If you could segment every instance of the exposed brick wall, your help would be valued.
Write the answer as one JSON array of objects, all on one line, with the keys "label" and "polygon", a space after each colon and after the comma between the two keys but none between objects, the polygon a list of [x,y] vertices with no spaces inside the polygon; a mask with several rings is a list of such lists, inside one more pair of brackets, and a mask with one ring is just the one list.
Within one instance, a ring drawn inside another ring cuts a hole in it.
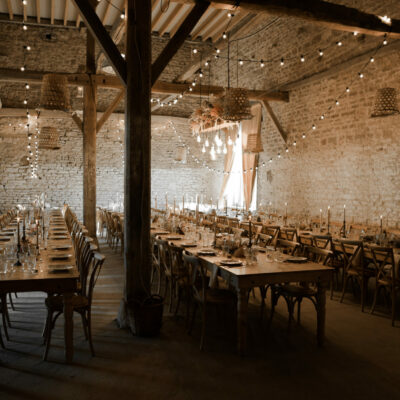
[{"label": "exposed brick wall", "polygon": [[[57,127],[60,135],[60,150],[40,150],[39,161],[39,174],[41,179],[31,179],[29,167],[21,165],[27,154],[27,140],[25,126],[26,118],[1,117],[0,122],[0,186],[0,209],[5,209],[18,203],[29,204],[36,195],[46,191],[50,205],[59,206],[65,201],[72,206],[81,217],[82,213],[82,186],[83,182],[82,157],[82,135],[71,118],[40,118],[40,126],[52,125]],[[152,136],[152,193],[159,196],[159,205],[165,205],[160,199],[165,197],[165,191],[171,200],[175,197],[180,200],[183,194],[190,198],[199,193],[206,198],[216,198],[220,187],[219,176],[198,165],[189,155],[186,164],[175,163],[177,136],[167,123],[170,119],[154,117],[154,129]],[[123,195],[123,121],[123,115],[113,114],[97,136],[97,205],[107,207]],[[177,131],[181,138],[182,142],[190,146],[192,154],[199,158],[201,157],[201,149],[192,136],[185,119],[173,119]],[[209,167],[220,168],[223,159],[220,155],[219,161],[208,162]]]}]

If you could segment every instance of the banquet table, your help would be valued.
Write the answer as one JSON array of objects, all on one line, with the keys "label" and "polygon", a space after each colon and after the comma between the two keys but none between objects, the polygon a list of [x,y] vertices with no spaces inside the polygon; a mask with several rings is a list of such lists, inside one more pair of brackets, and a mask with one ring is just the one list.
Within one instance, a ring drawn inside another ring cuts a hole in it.
[{"label": "banquet table", "polygon": [[[71,237],[67,234],[68,238],[62,239],[52,239],[51,232],[49,238],[46,248],[41,247],[36,266],[36,270],[27,272],[21,267],[14,267],[14,271],[0,274],[0,292],[6,293],[13,292],[33,292],[40,291],[48,293],[52,293],[63,294],[64,304],[64,317],[65,321],[64,328],[65,352],[65,359],[68,363],[72,362],[73,356],[73,311],[72,298],[74,293],[78,288],[79,273],[76,264],[74,250]],[[64,265],[72,268],[55,272],[51,267],[54,262],[50,259],[54,253],[51,249],[57,246],[69,246],[68,252],[72,256],[66,261],[57,261],[57,265]],[[61,218],[61,212],[54,214]],[[50,221],[50,232],[52,228],[52,224]]]},{"label": "banquet table", "polygon": [[237,347],[239,355],[245,355],[247,348],[248,294],[251,289],[257,287],[288,282],[314,282],[317,286],[317,339],[318,345],[323,346],[325,335],[326,301],[326,289],[329,285],[332,275],[333,268],[312,262],[298,263],[272,260],[268,260],[265,255],[261,253],[257,256],[257,260],[250,264],[243,260],[232,257],[231,260],[239,260],[243,263],[241,266],[231,267],[221,265],[221,261],[228,258],[216,250],[216,256],[207,256],[197,254],[204,249],[200,244],[195,247],[185,247],[189,244],[193,244],[193,240],[185,239],[185,235],[179,235],[173,234],[174,237],[180,237],[180,240],[169,240],[165,233],[162,238],[168,241],[174,245],[182,247],[188,252],[199,257],[211,274],[210,285],[219,276],[236,290],[238,299],[237,310]]}]

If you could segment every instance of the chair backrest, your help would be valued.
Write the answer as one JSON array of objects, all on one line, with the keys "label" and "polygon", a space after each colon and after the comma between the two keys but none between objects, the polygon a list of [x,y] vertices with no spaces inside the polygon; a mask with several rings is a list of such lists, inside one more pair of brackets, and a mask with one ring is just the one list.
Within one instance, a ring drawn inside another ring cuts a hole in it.
[{"label": "chair backrest", "polygon": [[325,265],[328,265],[333,256],[333,252],[329,250],[316,247],[312,246],[306,246],[305,251],[305,256],[311,261]]},{"label": "chair backrest", "polygon": [[169,246],[167,241],[160,239],[156,238],[158,239],[155,239],[155,244],[157,248],[158,254],[158,260],[160,268],[164,271],[167,276],[171,276],[172,272],[171,268],[169,251],[168,250]]},{"label": "chair backrest", "polygon": [[193,296],[197,301],[204,302],[205,298],[205,294],[207,286],[207,276],[205,268],[202,264],[199,258],[191,255],[185,251],[182,253],[184,265],[187,269],[189,271],[190,281]]},{"label": "chair backrest", "polygon": [[105,259],[105,257],[100,253],[96,251],[95,250],[91,259],[91,263],[89,284],[85,287],[85,291],[84,295],[86,295],[88,299],[89,303],[89,307],[91,305],[93,297],[93,291],[102,267],[104,263]]},{"label": "chair backrest", "polygon": [[182,259],[183,248],[171,244],[168,245],[168,250],[170,261],[171,270],[174,275],[183,276],[185,276],[187,271],[183,264],[183,257]]},{"label": "chair backrest", "polygon": [[279,238],[280,238],[291,241],[296,241],[297,239],[297,230],[294,228],[284,228],[279,230]]},{"label": "chair backrest", "polygon": [[271,245],[276,245],[276,241],[277,241],[280,229],[281,228],[277,225],[275,226],[269,225],[264,225],[262,229],[262,233],[272,236]]},{"label": "chair backrest", "polygon": [[275,247],[276,248],[282,249],[285,253],[292,255],[294,255],[299,247],[301,245],[297,242],[291,241],[283,239],[277,239],[277,241]]},{"label": "chair backrest", "polygon": [[329,249],[331,246],[332,240],[332,236],[330,235],[313,235],[314,241],[315,246],[324,249]]},{"label": "chair backrest", "polygon": [[390,280],[394,283],[397,278],[398,280],[397,273],[395,264],[394,253],[393,248],[388,247],[374,246],[364,247],[364,258],[368,261],[373,263],[376,270],[376,277],[377,281],[389,282]]},{"label": "chair backrest", "polygon": [[271,244],[272,238],[272,236],[266,234],[260,233],[257,236],[255,244],[261,247],[265,247]]},{"label": "chair backrest", "polygon": [[[340,249],[344,262],[344,267],[345,271],[349,271],[351,269],[363,269],[364,265],[363,264],[363,241],[358,241],[343,239],[339,239],[338,241]],[[335,250],[333,251],[337,251],[337,246],[334,246]]]}]

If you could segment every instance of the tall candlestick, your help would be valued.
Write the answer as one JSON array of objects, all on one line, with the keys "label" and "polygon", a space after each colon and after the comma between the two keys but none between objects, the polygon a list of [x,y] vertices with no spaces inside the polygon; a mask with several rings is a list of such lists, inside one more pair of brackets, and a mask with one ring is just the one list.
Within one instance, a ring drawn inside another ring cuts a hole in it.
[{"label": "tall candlestick", "polygon": [[155,198],[155,208],[157,211],[157,195]]},{"label": "tall candlestick", "polygon": [[18,251],[19,253],[21,248],[20,239],[20,217],[17,217],[17,241]]},{"label": "tall candlestick", "polygon": [[36,243],[36,248],[38,251],[39,253],[39,221],[40,220],[36,219],[36,240],[37,238]]},{"label": "tall candlestick", "polygon": [[168,196],[167,192],[165,196],[166,204],[166,210],[168,210]]},{"label": "tall candlestick", "polygon": [[288,203],[286,201],[285,203],[285,220],[287,220],[287,207]]},{"label": "tall candlestick", "polygon": [[345,239],[346,235],[346,205],[344,205],[343,212],[343,236]]},{"label": "tall candlestick", "polygon": [[320,231],[322,228],[322,209],[320,209]]},{"label": "tall candlestick", "polygon": [[380,233],[382,236],[383,232],[383,215],[381,215],[380,218]]},{"label": "tall candlestick", "polygon": [[183,195],[182,204],[182,211],[184,211],[185,205],[185,195]]},{"label": "tall candlestick", "polygon": [[248,247],[252,247],[252,224],[251,219],[252,219],[250,215],[249,217],[249,240]]},{"label": "tall candlestick", "polygon": [[330,206],[328,206],[327,220],[327,224],[328,234],[330,233]]},{"label": "tall candlestick", "polygon": [[[25,242],[26,240],[26,216],[25,211],[24,209],[23,216],[23,230],[22,241]],[[29,213],[28,214],[29,216]]]},{"label": "tall candlestick", "polygon": [[176,199],[174,196],[173,210],[174,214],[176,214]]}]

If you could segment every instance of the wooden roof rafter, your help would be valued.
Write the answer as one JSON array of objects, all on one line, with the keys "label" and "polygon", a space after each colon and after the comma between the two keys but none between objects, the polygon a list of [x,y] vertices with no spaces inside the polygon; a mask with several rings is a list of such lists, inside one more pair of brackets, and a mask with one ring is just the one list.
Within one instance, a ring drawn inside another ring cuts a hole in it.
[{"label": "wooden roof rafter", "polygon": [[64,22],[64,26],[66,26],[68,21],[69,2],[69,0],[65,0],[64,11],[64,16],[63,20]]},{"label": "wooden roof rafter", "polygon": [[219,11],[210,7],[207,11],[199,21],[195,28],[191,33],[191,38],[194,39],[200,34],[198,33],[207,26],[219,13]]},{"label": "wooden roof rafter", "polygon": [[50,20],[52,25],[54,25],[55,8],[55,1],[53,0],[51,0],[51,15]]},{"label": "wooden roof rafter", "polygon": [[41,15],[40,4],[40,0],[36,0],[35,4],[36,6],[36,11],[37,23],[40,24],[41,20]]},{"label": "wooden roof rafter", "polygon": [[7,0],[7,6],[10,20],[13,20],[14,16],[13,14],[13,10],[11,0]]},{"label": "wooden roof rafter", "polygon": [[176,4],[173,10],[166,19],[163,23],[158,32],[160,36],[163,36],[168,30],[174,19],[176,19],[176,18],[178,14],[184,6],[183,4]]}]

